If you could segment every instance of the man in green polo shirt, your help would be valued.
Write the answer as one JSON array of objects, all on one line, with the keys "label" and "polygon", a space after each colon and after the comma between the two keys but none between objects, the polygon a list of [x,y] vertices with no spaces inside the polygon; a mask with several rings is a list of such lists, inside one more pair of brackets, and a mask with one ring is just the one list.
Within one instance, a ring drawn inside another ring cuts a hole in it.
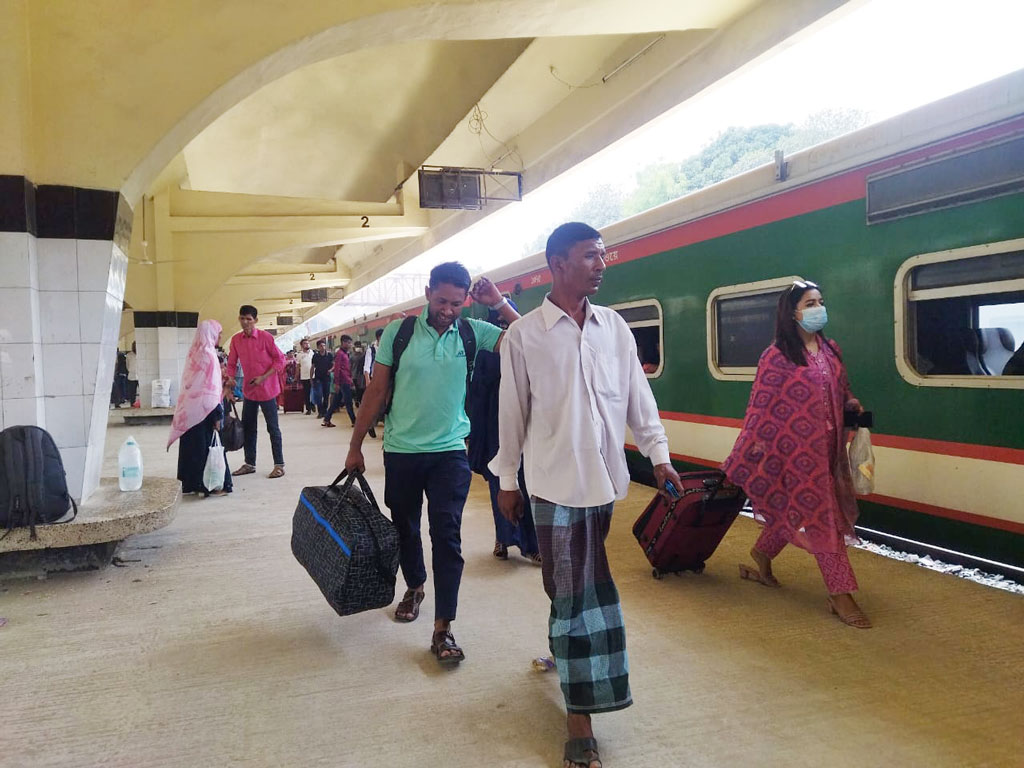
[{"label": "man in green polo shirt", "polygon": [[509,324],[520,317],[488,279],[482,278],[470,291],[470,273],[460,264],[451,261],[433,268],[426,292],[427,306],[415,321],[414,329],[393,376],[395,340],[403,321],[395,320],[384,329],[375,361],[374,374],[363,397],[346,460],[346,470],[365,470],[361,445],[375,418],[381,411],[393,382],[393,397],[384,432],[385,500],[399,533],[401,569],[408,588],[394,613],[397,621],[415,621],[423,598],[426,576],[420,528],[423,499],[425,494],[432,548],[432,565],[435,593],[435,618],[431,649],[441,664],[456,664],[465,658],[449,628],[455,618],[463,565],[461,550],[461,518],[471,479],[465,444],[471,426],[465,410],[467,367],[466,353],[457,323],[467,323],[476,338],[476,348],[497,352],[504,333],[499,327],[483,321],[459,317],[467,297],[498,311]]}]

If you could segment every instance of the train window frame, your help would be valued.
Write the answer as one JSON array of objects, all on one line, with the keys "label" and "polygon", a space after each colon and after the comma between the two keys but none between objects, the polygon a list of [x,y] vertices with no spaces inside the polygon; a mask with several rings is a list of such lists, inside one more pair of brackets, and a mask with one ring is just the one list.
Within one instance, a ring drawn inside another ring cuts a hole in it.
[{"label": "train window frame", "polygon": [[999,281],[914,290],[911,286],[913,270],[926,265],[965,260],[1024,250],[1024,238],[1013,239],[915,255],[903,262],[897,271],[894,281],[894,317],[895,361],[899,374],[907,382],[918,387],[941,387],[999,389],[1024,389],[1024,376],[983,375],[921,374],[910,360],[917,342],[911,343],[910,334],[914,333],[914,322],[911,310],[911,302],[916,300],[964,297],[1000,293],[1012,293],[1024,290],[1024,279],[1010,279]]},{"label": "train window frame", "polygon": [[666,354],[664,339],[664,311],[660,301],[654,298],[646,299],[608,305],[607,308],[618,312],[619,310],[653,306],[657,309],[658,315],[657,320],[634,321],[633,323],[626,321],[631,330],[635,327],[658,327],[658,332],[660,359],[658,367],[653,373],[645,373],[646,378],[651,379],[660,377],[664,370]]},{"label": "train window frame", "polygon": [[707,366],[714,379],[721,381],[736,381],[751,382],[755,379],[757,366],[735,366],[723,367],[718,364],[717,302],[723,299],[730,299],[774,293],[791,286],[794,282],[804,280],[800,275],[787,276],[746,283],[722,286],[711,291],[706,303]]}]

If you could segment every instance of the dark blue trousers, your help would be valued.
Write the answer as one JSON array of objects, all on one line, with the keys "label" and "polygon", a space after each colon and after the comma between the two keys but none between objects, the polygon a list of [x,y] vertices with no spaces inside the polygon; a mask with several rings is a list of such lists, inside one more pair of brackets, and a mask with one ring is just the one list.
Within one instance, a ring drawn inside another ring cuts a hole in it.
[{"label": "dark blue trousers", "polygon": [[488,481],[495,527],[496,541],[508,547],[515,546],[519,548],[521,553],[525,555],[531,555],[539,552],[538,538],[532,512],[532,507],[529,494],[526,487],[523,467],[521,465],[518,475],[518,482],[520,491],[523,497],[523,516],[520,520],[518,525],[514,525],[505,518],[499,510],[497,498],[500,487],[500,478],[494,477]]},{"label": "dark blue trousers", "polygon": [[330,423],[333,415],[338,408],[342,405],[346,408],[348,415],[353,426],[355,425],[356,417],[353,407],[352,391],[350,386],[345,384],[341,384],[338,392],[332,395],[330,405],[323,420]]},{"label": "dark blue trousers", "polygon": [[427,500],[427,512],[432,550],[432,563],[435,597],[435,619],[455,620],[458,596],[464,562],[461,552],[461,520],[471,481],[471,472],[465,450],[412,454],[384,452],[385,480],[385,500],[399,535],[401,572],[409,589],[426,583],[426,575],[421,534],[421,519],[424,494]]},{"label": "dark blue trousers", "polygon": [[244,433],[244,451],[245,463],[252,466],[256,466],[257,440],[257,412],[262,411],[271,442],[274,465],[284,466],[282,437],[278,419],[278,407],[277,400],[256,401],[247,399],[243,401],[242,414],[242,421]]}]

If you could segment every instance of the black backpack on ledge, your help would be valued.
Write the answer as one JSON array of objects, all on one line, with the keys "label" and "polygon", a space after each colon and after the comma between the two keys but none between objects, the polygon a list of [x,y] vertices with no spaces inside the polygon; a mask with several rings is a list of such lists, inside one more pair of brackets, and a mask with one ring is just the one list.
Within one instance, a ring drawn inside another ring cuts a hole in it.
[{"label": "black backpack on ledge", "polygon": [[74,512],[66,522],[77,516],[77,508],[67,489],[65,472],[60,454],[53,439],[46,430],[33,426],[13,426],[0,432],[0,529],[6,529],[5,536],[15,527],[30,527],[32,539],[36,538],[35,526],[61,521],[71,508]]}]

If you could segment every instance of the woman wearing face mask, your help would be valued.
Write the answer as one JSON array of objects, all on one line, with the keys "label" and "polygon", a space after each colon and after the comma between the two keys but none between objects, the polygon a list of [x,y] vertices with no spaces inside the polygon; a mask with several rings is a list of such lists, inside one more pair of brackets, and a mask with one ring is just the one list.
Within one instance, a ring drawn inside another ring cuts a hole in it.
[{"label": "woman wearing face mask", "polygon": [[797,280],[779,299],[774,343],[761,355],[742,430],[723,468],[730,480],[744,489],[753,504],[755,516],[765,527],[750,553],[755,566],[739,565],[741,577],[772,587],[782,586],[772,573],[772,559],[790,542],[814,554],[828,590],[828,609],[848,625],[866,629],[872,625],[851,596],[858,588],[846,551],[847,542],[855,539],[854,524],[858,515],[845,448],[844,411],[864,412],[860,403],[852,395],[839,347],[822,333],[827,321],[827,311],[817,284]]}]

